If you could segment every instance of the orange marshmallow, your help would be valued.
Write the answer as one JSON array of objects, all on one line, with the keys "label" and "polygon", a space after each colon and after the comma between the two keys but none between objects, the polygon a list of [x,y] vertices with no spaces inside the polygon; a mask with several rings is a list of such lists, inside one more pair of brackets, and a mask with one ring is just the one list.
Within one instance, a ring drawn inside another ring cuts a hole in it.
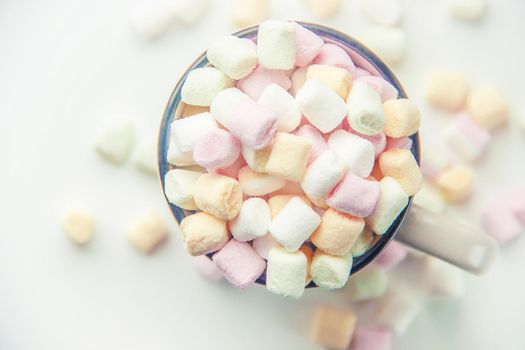
[{"label": "orange marshmallow", "polygon": [[239,212],[242,204],[243,194],[241,187],[238,181],[232,178],[226,176],[215,174],[204,174],[199,177],[194,186],[193,198],[196,205],[200,210],[215,216],[220,219],[226,221],[235,218]]},{"label": "orange marshmallow", "polygon": [[385,119],[384,132],[387,136],[397,138],[411,135],[417,132],[420,126],[420,113],[418,108],[411,100],[405,99],[392,99],[384,102],[383,106],[385,114]]},{"label": "orange marshmallow", "polygon": [[275,137],[275,139],[269,158],[266,164],[266,173],[288,180],[298,182],[302,180],[305,172],[307,163],[312,147],[312,143],[305,138],[282,132],[278,132]]},{"label": "orange marshmallow", "polygon": [[348,348],[354,333],[357,320],[356,314],[351,310],[331,307],[329,306],[322,306],[318,308],[313,325],[312,336],[314,341],[324,347],[331,349],[343,350]]},{"label": "orange marshmallow", "polygon": [[488,129],[493,129],[506,123],[510,113],[508,104],[505,98],[497,88],[492,86],[482,86],[472,90],[467,100],[467,110],[470,114],[479,124]]},{"label": "orange marshmallow", "polygon": [[190,255],[195,256],[211,253],[221,249],[228,241],[230,237],[226,222],[204,212],[200,212],[186,217],[180,222],[180,227],[182,234],[182,238],[185,249]]},{"label": "orange marshmallow", "polygon": [[456,166],[448,169],[438,176],[436,183],[446,201],[452,203],[460,202],[467,199],[471,195],[473,188],[473,168],[466,166]]},{"label": "orange marshmallow", "polygon": [[329,254],[342,256],[347,254],[356,240],[363,230],[365,224],[363,218],[356,217],[339,212],[334,209],[330,208],[323,215],[321,219],[321,223],[311,237],[311,241],[320,249]]},{"label": "orange marshmallow", "polygon": [[379,159],[379,166],[382,174],[385,176],[391,177],[398,181],[398,182],[406,193],[410,196],[418,192],[422,186],[423,182],[422,174],[418,165],[413,155],[409,150],[403,149],[393,149],[386,152],[382,153]]}]

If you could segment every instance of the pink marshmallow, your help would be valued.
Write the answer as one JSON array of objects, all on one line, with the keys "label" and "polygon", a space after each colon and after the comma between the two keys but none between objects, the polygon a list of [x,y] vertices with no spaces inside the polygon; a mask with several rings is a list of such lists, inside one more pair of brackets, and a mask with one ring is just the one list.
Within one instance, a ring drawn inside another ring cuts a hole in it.
[{"label": "pink marshmallow", "polygon": [[347,119],[345,119],[343,129],[351,133],[367,140],[371,142],[374,147],[375,158],[377,159],[382,152],[386,150],[387,144],[387,138],[385,134],[381,132],[375,135],[365,135],[358,132],[352,129],[349,125]]},{"label": "pink marshmallow", "polygon": [[469,162],[477,160],[486,150],[491,139],[490,133],[482,127],[467,113],[460,113],[454,120],[451,126],[446,133],[447,140],[451,149],[466,161]]},{"label": "pink marshmallow", "polygon": [[291,80],[288,76],[285,71],[279,70],[268,70],[261,66],[259,66],[246,77],[237,82],[237,87],[246,94],[256,100],[258,100],[260,96],[266,87],[271,84],[276,84],[287,90],[291,89],[292,84]]},{"label": "pink marshmallow", "polygon": [[386,248],[384,248],[374,261],[374,265],[375,264],[385,270],[389,270],[399,264],[403,260],[405,259],[408,254],[406,247],[395,241],[391,241]]},{"label": "pink marshmallow", "polygon": [[218,268],[226,279],[235,286],[241,289],[249,288],[264,271],[267,263],[260,257],[250,245],[249,243],[239,241],[232,239],[219,251],[212,258]]},{"label": "pink marshmallow", "polygon": [[364,69],[360,67],[356,67],[353,77],[353,79],[356,79],[367,76],[371,76],[371,73]]},{"label": "pink marshmallow", "polygon": [[304,67],[311,63],[313,59],[317,56],[324,44],[323,40],[319,36],[302,26],[298,24],[296,24],[295,42],[296,46],[296,60],[295,65],[299,67]]},{"label": "pink marshmallow", "polygon": [[230,127],[230,132],[240,140],[243,145],[256,149],[260,149],[263,148],[270,143],[276,131],[277,123],[277,115],[251,99],[246,99],[236,106],[231,116],[232,120]]},{"label": "pink marshmallow", "polygon": [[198,139],[193,150],[193,157],[196,163],[201,166],[208,169],[214,169],[227,167],[234,163],[239,157],[241,146],[239,140],[227,131],[222,129],[214,129],[205,134]]},{"label": "pink marshmallow", "polygon": [[196,256],[191,258],[194,266],[199,273],[204,276],[214,281],[218,281],[222,280],[223,276],[220,271],[210,258],[204,255]]},{"label": "pink marshmallow", "polygon": [[243,157],[239,156],[235,162],[229,166],[224,168],[216,169],[216,173],[227,176],[237,179],[238,177],[238,173],[240,169],[247,165],[247,164]]},{"label": "pink marshmallow", "polygon": [[379,182],[367,180],[348,172],[343,179],[335,189],[331,195],[326,201],[329,206],[337,210],[359,217],[367,217],[373,212],[379,197],[380,191]]},{"label": "pink marshmallow", "polygon": [[510,210],[524,226],[525,224],[525,187],[519,189],[515,190],[506,198],[506,202]]},{"label": "pink marshmallow", "polygon": [[308,163],[309,164],[315,160],[319,155],[328,149],[327,144],[323,136],[316,128],[312,126],[307,124],[302,126],[292,134],[308,139],[312,144],[312,148],[311,152],[309,156]]},{"label": "pink marshmallow", "polygon": [[381,329],[375,329],[358,326],[355,331],[353,336],[351,345],[349,350],[391,350],[391,340],[392,336],[390,331],[385,330]]},{"label": "pink marshmallow", "polygon": [[409,137],[405,137],[395,138],[387,137],[386,144],[386,149],[387,151],[393,149],[406,149],[410,150],[412,147],[413,141]]},{"label": "pink marshmallow", "polygon": [[316,64],[321,64],[334,66],[348,70],[353,77],[356,68],[352,60],[348,54],[342,48],[337,45],[333,44],[325,44],[321,49],[318,55],[314,58],[313,63]]},{"label": "pink marshmallow", "polygon": [[485,209],[482,215],[482,223],[488,234],[501,243],[505,243],[511,240],[520,234],[524,230],[524,225],[512,211],[506,201],[496,201],[491,203],[491,205]]},{"label": "pink marshmallow", "polygon": [[369,86],[380,95],[382,102],[392,99],[397,99],[398,95],[398,91],[394,86],[384,79],[380,77],[374,76],[365,76],[353,80],[356,82],[363,82]]}]

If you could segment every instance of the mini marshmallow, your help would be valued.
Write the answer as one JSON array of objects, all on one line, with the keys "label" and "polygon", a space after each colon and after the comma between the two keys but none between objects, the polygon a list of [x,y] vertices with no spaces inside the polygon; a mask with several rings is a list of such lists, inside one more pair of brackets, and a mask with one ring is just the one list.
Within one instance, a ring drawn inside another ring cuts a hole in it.
[{"label": "mini marshmallow", "polygon": [[420,124],[420,113],[416,105],[410,100],[404,98],[400,99],[387,100],[383,105],[385,114],[384,133],[390,137],[397,137],[410,136],[418,131]]},{"label": "mini marshmallow", "polygon": [[169,2],[163,1],[157,1],[153,2],[145,1],[137,2],[132,10],[130,17],[130,23],[133,30],[146,39],[156,39],[168,31],[172,27],[175,22],[175,19],[170,10]]},{"label": "mini marshmallow", "polygon": [[171,0],[171,10],[173,15],[178,22],[186,26],[190,26],[194,25],[204,17],[209,7],[209,0]]},{"label": "mini marshmallow", "polygon": [[232,12],[231,14],[234,25],[238,28],[242,28],[252,26],[260,23],[267,15],[269,7],[269,0],[235,0],[232,5]]},{"label": "mini marshmallow", "polygon": [[367,44],[370,49],[378,54],[378,56],[385,60],[388,64],[395,64],[400,62],[405,54],[406,44],[406,34],[402,29],[396,28],[377,26],[373,26],[368,29],[364,36],[364,43]]},{"label": "mini marshmallow", "polygon": [[421,170],[426,179],[432,180],[436,180],[438,176],[444,172],[451,164],[451,160],[450,156],[443,147],[439,147],[435,145],[431,146],[425,145],[422,150],[421,165]]},{"label": "mini marshmallow", "polygon": [[368,177],[370,174],[374,165],[375,157],[375,152],[374,147],[371,142],[353,134],[342,130],[338,130],[329,137],[327,142],[328,146],[337,156],[344,165],[345,167],[358,176],[363,177]]},{"label": "mini marshmallow", "polygon": [[405,149],[409,150],[412,148],[413,142],[411,138],[409,137],[403,137],[395,138],[387,137],[386,142],[387,140],[386,149],[387,151],[393,149]]},{"label": "mini marshmallow", "polygon": [[386,135],[382,132],[379,133],[375,135],[364,135],[357,132],[349,127],[348,127],[347,131],[362,138],[367,140],[373,145],[374,149],[374,154],[375,158],[378,158],[381,153],[386,149],[387,145],[387,139]]},{"label": "mini marshmallow", "polygon": [[520,187],[522,188],[514,189],[505,199],[505,201],[510,210],[518,219],[525,226],[525,187]]},{"label": "mini marshmallow", "polygon": [[197,164],[194,162],[193,157],[192,151],[182,152],[180,151],[172,138],[171,137],[169,144],[167,154],[167,161],[171,164],[177,166],[185,166]]},{"label": "mini marshmallow", "polygon": [[253,72],[243,79],[239,80],[237,83],[237,87],[253,99],[258,100],[266,87],[271,84],[276,84],[280,86],[285,90],[289,90],[293,84],[290,79],[284,71],[276,70],[269,70],[259,65]]},{"label": "mini marshmallow", "polygon": [[223,279],[223,275],[217,267],[212,261],[211,259],[203,255],[199,255],[201,256],[196,256],[191,258],[193,264],[195,268],[200,274],[209,279],[213,281],[219,281]]},{"label": "mini marshmallow", "polygon": [[340,211],[359,217],[365,217],[369,215],[373,212],[380,195],[380,186],[378,182],[365,179],[359,177],[350,172],[348,172],[344,178],[336,188],[327,200],[327,204],[331,207]]},{"label": "mini marshmallow", "polygon": [[296,251],[309,236],[313,233],[320,223],[321,220],[318,214],[316,213],[298,197],[293,197],[287,204],[271,222],[269,230],[273,237],[287,249],[291,251]]},{"label": "mini marshmallow", "polygon": [[394,241],[392,241],[381,251],[374,261],[374,264],[387,271],[398,265],[402,261],[407,257],[408,253],[406,247],[399,243]]},{"label": "mini marshmallow", "polygon": [[185,80],[181,90],[181,100],[185,103],[198,106],[210,106],[213,99],[220,91],[233,86],[233,81],[217,68],[209,67],[202,67],[190,71]]},{"label": "mini marshmallow", "polygon": [[394,149],[382,153],[379,159],[380,170],[384,176],[395,178],[409,196],[413,195],[419,191],[423,183],[422,173],[421,172],[414,156],[409,150],[403,149]]},{"label": "mini marshmallow", "polygon": [[348,309],[343,309],[339,307],[320,306],[317,311],[313,324],[312,337],[315,342],[325,348],[341,350],[348,349],[352,338],[357,321],[357,315],[352,311]]},{"label": "mini marshmallow", "polygon": [[292,87],[292,92],[295,97],[297,93],[304,84],[306,80],[306,77],[307,67],[302,67],[295,70],[291,77]]},{"label": "mini marshmallow", "polygon": [[311,31],[300,25],[295,23],[296,28],[295,41],[296,50],[295,63],[296,67],[304,67],[311,63],[314,58],[318,55],[322,48],[324,44],[323,40],[317,35]]},{"label": "mini marshmallow", "polygon": [[525,231],[525,226],[519,219],[510,209],[506,201],[497,200],[490,204],[483,210],[482,217],[482,224],[486,232],[500,243],[505,243],[510,241]]},{"label": "mini marshmallow", "polygon": [[444,200],[439,191],[427,184],[423,184],[422,188],[418,192],[414,197],[413,202],[414,204],[422,207],[436,213],[443,213],[445,209],[446,205]]},{"label": "mini marshmallow", "polygon": [[220,168],[216,170],[216,173],[226,176],[234,178],[238,178],[238,174],[241,168],[245,167],[246,166],[246,162],[243,157],[239,156],[235,162],[229,166],[224,168]]},{"label": "mini marshmallow", "polygon": [[235,109],[244,101],[249,100],[249,97],[240,90],[236,88],[227,88],[218,93],[216,97],[213,100],[210,107],[210,112],[211,114],[217,122],[223,125],[227,128],[229,128],[228,126],[232,124],[231,117]]},{"label": "mini marshmallow", "polygon": [[321,81],[317,79],[312,79],[306,81],[302,88],[296,93],[296,100],[301,111],[311,124],[322,132],[326,133],[332,131],[343,121],[348,109],[343,99],[336,93]]},{"label": "mini marshmallow", "polygon": [[124,120],[118,120],[111,124],[97,136],[94,144],[94,148],[97,153],[106,160],[116,164],[121,164],[125,162],[129,156],[136,138],[135,127],[130,121]]},{"label": "mini marshmallow", "polygon": [[422,307],[421,302],[412,292],[396,290],[392,290],[387,292],[384,296],[380,298],[378,306],[379,308],[376,320],[377,320],[379,324],[392,330],[398,335],[401,335],[405,333],[410,325],[421,310]]},{"label": "mini marshmallow", "polygon": [[133,156],[133,160],[135,165],[137,169],[143,172],[148,174],[153,175],[157,174],[157,143],[153,139],[145,138],[140,141],[137,146]]},{"label": "mini marshmallow", "polygon": [[381,329],[374,329],[361,327],[357,327],[354,333],[351,345],[351,350],[391,350],[392,337],[391,332]]},{"label": "mini marshmallow", "polygon": [[230,220],[237,216],[241,208],[243,193],[240,185],[238,181],[232,178],[226,176],[215,174],[205,174],[199,177],[193,188],[193,196],[196,206],[201,210],[217,217],[222,220]]},{"label": "mini marshmallow", "polygon": [[301,120],[302,115],[293,96],[292,96],[280,86],[276,84],[269,84],[264,90],[259,98],[258,103],[276,114],[277,118],[277,131],[290,132],[297,128]]},{"label": "mini marshmallow", "polygon": [[491,139],[491,136],[489,132],[483,128],[466,113],[462,113],[456,117],[445,131],[445,137],[451,150],[458,154],[465,162],[472,162],[478,159],[486,150]]},{"label": "mini marshmallow", "polygon": [[313,162],[309,165],[301,182],[301,186],[307,195],[314,197],[321,197],[325,195],[333,189],[344,175],[346,170],[342,163],[338,159],[336,155],[333,151],[329,150],[322,154]]},{"label": "mini marshmallow", "polygon": [[218,252],[213,255],[212,259],[218,268],[229,282],[240,289],[246,289],[254,283],[264,271],[267,263],[261,258],[257,254],[247,242],[239,242],[232,239]]},{"label": "mini marshmallow", "polygon": [[225,126],[229,129],[231,133],[239,139],[243,145],[257,149],[263,148],[270,143],[275,133],[277,125],[277,118],[276,114],[252,100],[248,99],[241,102],[233,111],[231,118]]},{"label": "mini marshmallow", "polygon": [[422,257],[423,284],[426,291],[433,296],[440,297],[446,297],[459,298],[464,296],[466,292],[465,280],[463,271],[454,266],[439,259],[429,256]]},{"label": "mini marshmallow", "polygon": [[253,71],[257,65],[257,52],[253,47],[238,37],[229,35],[214,41],[207,51],[207,57],[210,63],[232,79],[238,80],[243,78]]},{"label": "mini marshmallow", "polygon": [[450,15],[460,20],[467,21],[478,21],[482,19],[485,15],[487,10],[488,4],[488,0],[449,0],[448,9]]},{"label": "mini marshmallow", "polygon": [[384,234],[408,204],[408,196],[399,183],[393,177],[385,177],[379,181],[380,189],[380,195],[374,210],[371,215],[366,218],[365,221],[376,234],[380,235]]},{"label": "mini marshmallow", "polygon": [[464,75],[458,72],[441,69],[438,69],[431,71],[427,79],[425,90],[425,96],[428,102],[434,105],[451,111],[455,111],[461,109],[465,103],[468,91],[468,84]]},{"label": "mini marshmallow", "polygon": [[352,79],[349,73],[346,69],[340,68],[334,66],[314,64],[307,67],[306,80],[317,79],[321,81],[339,95],[342,99],[346,99],[348,96],[352,82]]},{"label": "mini marshmallow", "polygon": [[310,125],[304,125],[294,132],[294,135],[302,137],[308,139],[312,144],[312,149],[309,156],[308,160],[308,164],[310,164],[325,151],[328,150],[327,144],[321,133],[314,127]]},{"label": "mini marshmallow", "polygon": [[324,289],[336,289],[344,287],[348,280],[352,266],[353,261],[350,253],[344,256],[334,256],[323,252],[322,250],[318,249],[316,251],[311,264],[310,272],[312,279],[317,286]]},{"label": "mini marshmallow", "polygon": [[91,238],[94,232],[94,220],[92,216],[89,212],[82,210],[71,210],[66,213],[62,221],[62,226],[65,232],[72,241],[79,245],[86,244]]},{"label": "mini marshmallow", "polygon": [[324,214],[321,219],[321,223],[311,237],[312,243],[318,248],[331,255],[343,256],[347,254],[356,240],[363,230],[364,226],[364,219],[341,213],[333,209],[329,208]]},{"label": "mini marshmallow", "polygon": [[290,252],[281,247],[277,247],[270,250],[268,257],[268,261],[266,275],[266,284],[268,291],[281,296],[297,299],[303,295],[305,286],[305,282],[307,274],[307,259],[305,255],[302,251]]},{"label": "mini marshmallow", "polygon": [[351,248],[350,252],[354,258],[358,257],[362,255],[367,251],[374,241],[375,236],[371,229],[366,225],[365,226],[361,234],[359,235]]},{"label": "mini marshmallow", "polygon": [[450,203],[457,203],[466,200],[471,194],[473,190],[473,180],[474,174],[473,169],[467,166],[455,166],[446,170],[437,177],[436,184],[445,200]]},{"label": "mini marshmallow", "polygon": [[314,255],[314,250],[307,244],[303,244],[300,248],[299,250],[304,254],[307,260],[307,264],[306,271],[307,272],[305,282],[305,286],[307,286],[312,281],[310,273],[310,269],[312,260]]},{"label": "mini marshmallow", "polygon": [[127,235],[128,241],[138,250],[145,254],[150,254],[166,240],[168,235],[168,227],[164,219],[159,214],[154,211],[150,211],[141,216],[129,227]]},{"label": "mini marshmallow", "polygon": [[267,162],[271,152],[271,145],[269,145],[264,148],[256,150],[252,148],[245,146],[242,147],[242,155],[246,161],[246,162],[251,169],[257,172],[264,172],[266,167]]},{"label": "mini marshmallow", "polygon": [[368,76],[372,76],[372,74],[368,71],[365,69],[360,67],[356,67],[355,70],[355,71],[352,76],[354,79],[355,80],[362,77]]},{"label": "mini marshmallow", "polygon": [[364,83],[371,87],[375,91],[380,95],[382,102],[392,99],[398,99],[398,92],[396,88],[390,83],[381,77],[373,76],[367,75],[369,76],[363,76],[355,79],[354,81]]},{"label": "mini marshmallow", "polygon": [[232,236],[237,240],[242,242],[249,241],[267,234],[271,220],[270,209],[266,201],[260,198],[251,198],[243,202],[238,216],[231,221],[230,220],[229,226]]},{"label": "mini marshmallow", "polygon": [[269,251],[273,248],[278,247],[280,247],[280,244],[274,239],[272,235],[268,233],[264,236],[255,238],[252,243],[252,245],[254,249],[260,257],[266,260],[268,260]]},{"label": "mini marshmallow", "polygon": [[383,129],[385,122],[385,115],[379,94],[367,84],[362,82],[355,82],[352,87],[347,100],[348,106],[348,121],[352,129],[362,134],[369,135],[374,135],[380,133]]},{"label": "mini marshmallow", "polygon": [[173,169],[165,174],[164,181],[165,185],[164,188],[165,194],[169,202],[183,209],[192,210],[198,209],[194,202],[193,197],[194,187],[198,179],[203,173],[201,172],[178,169]]},{"label": "mini marshmallow", "polygon": [[367,18],[376,24],[386,26],[394,26],[400,22],[402,15],[402,8],[399,0],[368,0],[363,2],[362,3],[362,9]]},{"label": "mini marshmallow", "polygon": [[297,182],[301,181],[305,172],[307,163],[312,146],[309,140],[298,136],[281,132],[277,132],[275,138],[274,143],[265,169],[268,174],[280,177],[284,179]]},{"label": "mini marshmallow", "polygon": [[240,185],[244,194],[251,196],[262,196],[274,192],[285,186],[285,180],[279,178],[271,175],[262,173],[258,173],[252,170],[247,166],[245,166],[239,170],[238,176]]},{"label": "mini marshmallow", "polygon": [[185,250],[191,255],[194,256],[202,255],[214,252],[222,248],[230,238],[227,228],[227,223],[209,214],[202,212],[198,212],[198,213],[187,216],[180,222],[180,229],[182,234],[182,238]]},{"label": "mini marshmallow", "polygon": [[178,150],[182,152],[192,151],[197,141],[203,136],[209,132],[218,128],[217,124],[209,112],[199,114],[181,119],[174,120],[171,125],[171,137],[176,145]]},{"label": "mini marshmallow", "polygon": [[260,24],[258,29],[257,46],[257,51],[260,65],[267,69],[287,70],[293,68],[295,64],[296,47],[295,46],[295,33],[296,27],[294,23],[283,21],[269,20]]},{"label": "mini marshmallow", "polygon": [[388,278],[386,273],[384,270],[373,265],[368,265],[351,277],[346,288],[346,291],[350,298],[354,302],[360,302],[375,299],[385,294],[388,284]]},{"label": "mini marshmallow", "polygon": [[268,204],[270,209],[271,217],[272,219],[276,217],[281,210],[285,207],[292,198],[297,197],[301,199],[304,203],[311,207],[311,203],[310,202],[306,197],[302,196],[288,195],[285,194],[281,195],[275,195],[268,199]]},{"label": "mini marshmallow", "polygon": [[510,112],[507,100],[497,88],[489,85],[481,86],[472,90],[467,99],[467,110],[474,119],[482,126],[488,129],[494,129],[506,123],[509,117]]},{"label": "mini marshmallow", "polygon": [[339,46],[335,44],[327,43],[321,49],[318,55],[314,59],[312,63],[322,65],[328,65],[337,67],[345,69],[353,76],[356,68],[352,60],[345,50]]},{"label": "mini marshmallow", "polygon": [[211,169],[224,168],[229,166],[235,162],[240,155],[241,147],[239,140],[237,139],[227,131],[222,129],[213,129],[200,137],[195,143],[193,151],[193,157],[196,163],[204,168]]}]

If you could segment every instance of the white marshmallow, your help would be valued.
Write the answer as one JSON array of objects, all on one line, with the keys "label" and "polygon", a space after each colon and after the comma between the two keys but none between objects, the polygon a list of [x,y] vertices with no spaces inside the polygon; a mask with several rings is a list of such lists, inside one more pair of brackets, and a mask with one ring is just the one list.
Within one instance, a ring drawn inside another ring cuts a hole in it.
[{"label": "white marshmallow", "polygon": [[283,248],[279,247],[270,250],[268,257],[268,261],[266,275],[266,284],[268,291],[281,296],[295,298],[299,298],[303,295],[305,287],[305,282],[307,274],[307,259],[305,255],[302,251],[290,252]]},{"label": "white marshmallow", "polygon": [[394,64],[400,62],[404,56],[406,44],[406,36],[403,30],[397,28],[377,26],[373,26],[368,29],[363,38],[365,44],[369,46],[371,50],[376,52],[380,57],[390,64]]},{"label": "white marshmallow", "polygon": [[319,215],[314,211],[298,197],[293,197],[287,204],[271,222],[269,230],[273,237],[287,249],[291,251],[297,251],[304,242],[306,241],[319,225],[321,220]]},{"label": "white marshmallow", "polygon": [[443,213],[445,209],[446,204],[440,192],[435,189],[427,184],[424,184],[415,196],[414,195],[413,203],[436,213]]},{"label": "white marshmallow", "polygon": [[402,15],[402,8],[399,0],[367,0],[362,2],[362,9],[367,18],[379,25],[390,26],[394,26],[400,22]]},{"label": "white marshmallow", "polygon": [[91,214],[84,210],[72,210],[67,212],[62,221],[62,226],[65,232],[74,243],[79,244],[84,244],[88,242],[91,238],[93,234],[94,230],[94,220]]},{"label": "white marshmallow", "polygon": [[351,253],[354,258],[358,257],[364,254],[370,247],[374,241],[375,235],[369,227],[365,225],[365,227],[354,243],[351,249]]},{"label": "white marshmallow", "polygon": [[318,287],[326,289],[335,289],[344,287],[348,280],[353,262],[352,256],[349,252],[346,256],[334,256],[325,253],[319,249],[317,249],[313,258],[310,269],[310,274],[314,282]]},{"label": "white marshmallow", "polygon": [[468,21],[477,21],[483,18],[487,10],[488,4],[488,0],[449,0],[448,6],[449,14],[454,17],[461,20]]},{"label": "white marshmallow", "polygon": [[193,160],[192,151],[185,152],[181,152],[178,148],[173,139],[170,139],[167,154],[167,161],[171,164],[177,166],[183,166],[194,165],[197,163]]},{"label": "white marshmallow", "polygon": [[380,196],[375,208],[371,215],[364,219],[365,221],[376,234],[381,235],[385,233],[394,221],[407,205],[408,203],[408,196],[404,191],[400,184],[397,181],[390,177],[385,177],[379,182],[380,186]]},{"label": "white marshmallow", "polygon": [[292,92],[295,97],[297,93],[304,84],[306,80],[306,76],[307,68],[309,67],[300,67],[295,70],[291,77],[292,85]]},{"label": "white marshmallow", "polygon": [[258,24],[265,18],[268,12],[269,4],[269,0],[234,0],[232,6],[232,20],[235,26],[239,28],[242,28]]},{"label": "white marshmallow", "polygon": [[358,302],[375,299],[385,294],[388,283],[388,278],[384,269],[371,265],[369,265],[354,275],[351,278],[346,289],[352,301]]},{"label": "white marshmallow", "polygon": [[465,280],[463,271],[454,266],[439,259],[430,256],[426,256],[422,258],[423,281],[425,290],[432,295],[438,297],[446,297],[459,298],[464,296],[466,292]]},{"label": "white marshmallow", "polygon": [[191,210],[196,210],[197,208],[194,202],[193,197],[194,187],[198,179],[203,173],[201,172],[179,169],[173,169],[166,173],[164,179],[165,184],[164,188],[165,194],[169,202],[184,209]]},{"label": "white marshmallow", "polygon": [[378,300],[378,312],[376,319],[380,325],[387,327],[399,335],[404,334],[421,309],[422,305],[421,304],[420,298],[409,291],[391,290]]},{"label": "white marshmallow", "polygon": [[333,151],[343,165],[347,169],[356,175],[365,178],[369,176],[373,168],[375,159],[375,154],[374,147],[371,142],[358,136],[342,130],[336,130],[329,138],[327,142],[329,149]]},{"label": "white marshmallow", "polygon": [[210,107],[210,112],[217,122],[218,122],[226,127],[230,124],[230,119],[232,114],[236,107],[244,101],[250,98],[240,90],[236,88],[229,88],[223,90],[217,94],[213,100]]},{"label": "white marshmallow", "polygon": [[296,51],[295,42],[295,24],[290,22],[273,20],[269,20],[260,24],[258,31],[257,44],[257,51],[260,64],[267,69],[286,70],[294,68]]},{"label": "white marshmallow", "polygon": [[285,186],[286,181],[282,179],[272,175],[260,173],[255,172],[247,166],[245,166],[239,170],[238,177],[241,188],[244,194],[251,196],[262,196],[278,190]]},{"label": "white marshmallow", "polygon": [[156,211],[150,211],[139,217],[130,227],[128,231],[127,237],[130,243],[144,254],[150,254],[161,244],[166,240],[168,233],[168,226],[162,217]]},{"label": "white marshmallow", "polygon": [[266,201],[260,198],[250,198],[243,202],[241,209],[237,217],[232,220],[229,224],[230,232],[236,240],[243,242],[249,241],[267,234],[271,220],[270,209]]},{"label": "white marshmallow", "polygon": [[347,99],[348,107],[348,121],[353,130],[365,135],[375,135],[383,131],[385,120],[385,115],[380,95],[370,86],[363,82],[356,82],[354,83]]},{"label": "white marshmallow", "polygon": [[334,151],[328,150],[323,153],[307,167],[306,171],[301,183],[301,186],[306,194],[312,197],[321,197],[327,194],[336,186],[340,179],[344,176],[346,168],[338,158]]},{"label": "white marshmallow", "polygon": [[171,125],[171,136],[179,151],[184,152],[192,151],[198,139],[210,131],[219,127],[209,112],[205,112],[188,117],[174,120]]},{"label": "white marshmallow", "polygon": [[176,20],[183,25],[190,26],[195,24],[203,18],[207,11],[209,7],[209,0],[172,0],[171,9],[172,13]]},{"label": "white marshmallow", "polygon": [[227,36],[215,41],[207,50],[207,57],[210,63],[231,78],[237,80],[244,78],[257,66],[257,53],[254,47],[239,37],[233,36]]},{"label": "white marshmallow", "polygon": [[265,107],[277,115],[277,131],[290,132],[297,128],[301,121],[301,113],[293,96],[290,95],[287,91],[277,84],[269,84],[264,90],[259,98],[258,103]]},{"label": "white marshmallow", "polygon": [[270,233],[269,233],[264,236],[260,237],[254,239],[252,243],[253,248],[262,259],[268,260],[268,256],[271,249],[277,247],[281,247],[280,245],[273,237]]},{"label": "white marshmallow", "polygon": [[136,3],[132,10],[130,17],[130,25],[135,32],[146,39],[154,39],[160,36],[169,30],[175,22],[175,19],[172,13],[170,4],[166,1],[141,1]]},{"label": "white marshmallow", "polygon": [[153,175],[157,174],[157,145],[154,139],[144,139],[139,142],[136,148],[134,155],[134,162],[136,167],[140,170],[146,173],[153,174]]},{"label": "white marshmallow", "polygon": [[271,145],[267,146],[264,148],[257,150],[247,146],[242,145],[242,155],[249,167],[256,172],[261,173],[265,171],[266,164],[271,153]]},{"label": "white marshmallow", "polygon": [[451,165],[451,157],[442,146],[423,144],[422,151],[421,170],[424,176],[430,180],[434,180],[444,171]]},{"label": "white marshmallow", "polygon": [[186,78],[181,90],[181,100],[187,104],[197,106],[210,106],[213,99],[219,92],[227,88],[232,87],[233,81],[226,75],[217,68],[209,67],[203,67],[201,68],[197,68],[191,71]]},{"label": "white marshmallow", "polygon": [[342,121],[347,113],[348,108],[343,99],[334,91],[318,79],[312,79],[305,82],[303,86],[299,90],[296,95],[296,101],[301,111],[311,124],[324,133],[330,132],[338,126]]},{"label": "white marshmallow", "polygon": [[124,120],[117,120],[105,128],[97,137],[95,141],[94,148],[97,153],[106,160],[117,164],[121,164],[126,161],[130,153],[136,138],[135,127],[130,121]]}]

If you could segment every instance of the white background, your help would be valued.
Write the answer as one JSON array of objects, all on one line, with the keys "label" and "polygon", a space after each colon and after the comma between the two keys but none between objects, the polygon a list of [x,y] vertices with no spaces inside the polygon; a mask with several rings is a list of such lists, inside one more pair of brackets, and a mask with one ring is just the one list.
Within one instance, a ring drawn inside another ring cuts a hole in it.
[{"label": "white background", "polygon": [[[166,101],[180,74],[213,39],[232,31],[228,16],[229,2],[214,0],[204,22],[192,29],[176,29],[152,44],[141,40],[128,29],[130,2],[123,0],[50,0],[44,1],[6,0],[0,1],[0,201],[0,350],[124,349],[316,349],[307,337],[309,320],[319,302],[348,305],[341,293],[309,290],[301,301],[282,300],[258,286],[244,292],[206,281],[196,274],[180,243],[176,226],[169,214],[156,178],[137,172],[131,164],[119,168],[101,161],[91,149],[93,137],[103,121],[119,113],[134,119],[144,136],[154,137]],[[473,84],[488,82],[499,85],[508,97],[514,110],[523,102],[525,14],[524,0],[493,0],[487,19],[480,26],[453,21],[447,16],[443,1],[406,0],[403,25],[408,35],[407,59],[394,69],[412,97],[416,99],[424,112],[423,139],[437,140],[450,116],[430,110],[422,99],[421,87],[427,70],[437,65],[462,70]],[[525,241],[522,237],[503,250],[495,268],[483,278],[468,276],[467,298],[455,303],[431,302],[403,338],[395,338],[395,349],[414,350],[473,349],[524,350],[523,317],[525,310]],[[525,137],[513,126],[497,132],[487,156],[477,164],[476,192],[468,205],[448,210],[478,224],[480,210],[497,191],[525,183]],[[147,258],[136,253],[124,239],[126,227],[136,216],[148,208],[160,209],[172,226],[172,238],[156,255]],[[88,207],[98,219],[95,239],[84,249],[71,244],[60,229],[60,215],[71,205]],[[366,22],[360,18],[356,1],[347,0],[338,17],[325,23],[358,36],[363,32]],[[300,0],[272,1],[272,18],[316,20],[306,13]]]}]

